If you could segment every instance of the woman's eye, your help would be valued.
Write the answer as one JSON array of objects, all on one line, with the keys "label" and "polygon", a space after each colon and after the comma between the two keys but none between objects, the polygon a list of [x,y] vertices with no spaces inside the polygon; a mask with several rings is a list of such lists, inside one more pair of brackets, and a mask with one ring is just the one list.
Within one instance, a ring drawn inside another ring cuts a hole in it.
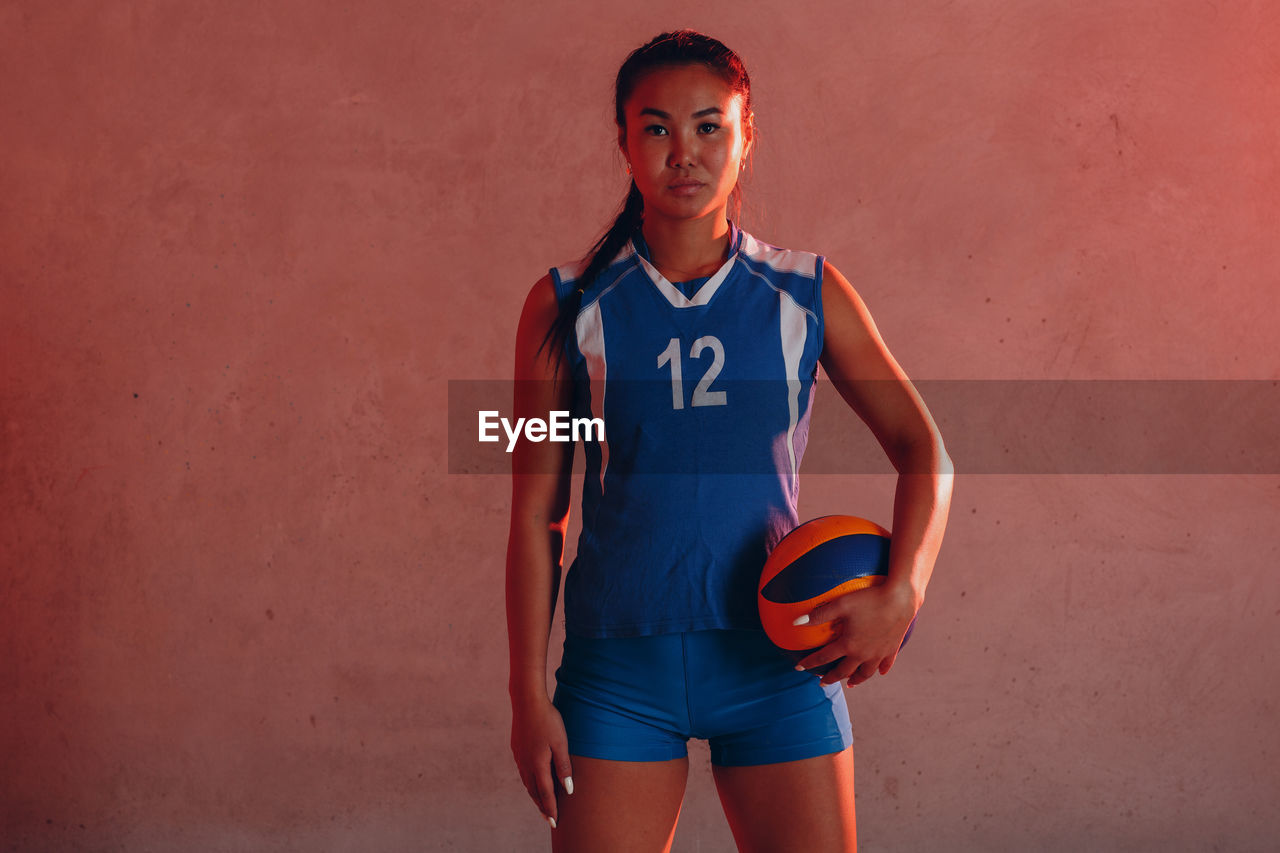
[{"label": "woman's eye", "polygon": [[719,129],[719,125],[712,123],[705,123],[700,126],[700,130],[703,130],[708,133],[713,132]]},{"label": "woman's eye", "polygon": [[645,130],[652,135],[663,135],[667,132],[664,127],[657,125],[651,125],[645,128]]}]

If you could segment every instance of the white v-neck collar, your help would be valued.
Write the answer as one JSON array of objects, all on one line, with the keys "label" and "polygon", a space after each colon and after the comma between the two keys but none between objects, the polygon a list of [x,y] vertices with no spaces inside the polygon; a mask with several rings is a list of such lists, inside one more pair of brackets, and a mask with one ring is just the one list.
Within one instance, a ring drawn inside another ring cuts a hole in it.
[{"label": "white v-neck collar", "polygon": [[648,248],[644,243],[642,235],[638,229],[630,240],[635,256],[641,267],[657,289],[672,306],[678,308],[698,307],[707,305],[731,271],[737,256],[741,241],[741,230],[730,220],[729,256],[717,272],[699,287],[692,297],[688,297],[658,271],[647,258]]}]

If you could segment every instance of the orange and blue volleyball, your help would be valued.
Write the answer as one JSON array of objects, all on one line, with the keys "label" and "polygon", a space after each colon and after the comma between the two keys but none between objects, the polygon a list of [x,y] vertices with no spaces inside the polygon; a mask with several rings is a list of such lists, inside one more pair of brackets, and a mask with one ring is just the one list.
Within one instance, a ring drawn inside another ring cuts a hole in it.
[{"label": "orange and blue volleyball", "polygon": [[[853,516],[831,515],[817,518],[796,527],[775,546],[766,561],[758,587],[759,612],[766,634],[780,648],[795,652],[806,652],[825,645],[837,637],[836,625],[833,621],[795,626],[794,620],[831,600],[847,593],[884,583],[888,575],[890,536],[888,531],[871,521]],[[903,640],[910,636],[914,620]]]}]

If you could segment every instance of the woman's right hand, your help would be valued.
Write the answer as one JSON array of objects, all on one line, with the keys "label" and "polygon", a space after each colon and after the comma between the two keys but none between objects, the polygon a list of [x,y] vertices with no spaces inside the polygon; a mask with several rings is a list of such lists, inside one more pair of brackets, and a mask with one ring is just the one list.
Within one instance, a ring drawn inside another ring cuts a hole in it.
[{"label": "woman's right hand", "polygon": [[566,731],[560,714],[548,697],[512,702],[512,720],[511,749],[522,781],[534,803],[548,820],[554,830],[558,819],[556,779],[568,794],[572,794],[573,787]]}]

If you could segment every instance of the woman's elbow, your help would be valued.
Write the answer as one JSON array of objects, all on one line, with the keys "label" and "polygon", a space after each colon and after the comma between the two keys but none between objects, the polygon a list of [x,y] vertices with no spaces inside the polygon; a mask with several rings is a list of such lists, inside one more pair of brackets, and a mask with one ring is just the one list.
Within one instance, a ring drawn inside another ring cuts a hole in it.
[{"label": "woman's elbow", "polygon": [[939,432],[935,428],[918,435],[908,436],[892,445],[889,453],[890,459],[896,471],[901,474],[923,474],[949,476],[954,475],[954,466]]}]

